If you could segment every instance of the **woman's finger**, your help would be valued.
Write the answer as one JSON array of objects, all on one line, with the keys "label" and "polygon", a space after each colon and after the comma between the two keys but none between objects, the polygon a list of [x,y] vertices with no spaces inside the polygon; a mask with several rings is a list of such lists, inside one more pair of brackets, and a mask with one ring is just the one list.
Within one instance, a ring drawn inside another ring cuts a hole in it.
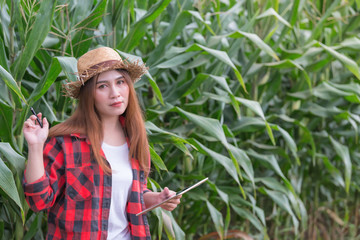
[{"label": "woman's finger", "polygon": [[176,204],[176,205],[180,204],[180,199],[173,199],[169,201],[166,203],[172,204]]},{"label": "woman's finger", "polygon": [[36,116],[35,115],[31,115],[28,119],[32,119],[30,120],[35,121],[36,120]]},{"label": "woman's finger", "polygon": [[26,127],[32,127],[33,123],[31,119],[27,119],[24,124]]},{"label": "woman's finger", "polygon": [[163,209],[168,210],[166,211],[171,211],[175,209],[178,205],[178,204],[167,203],[166,206],[164,203]]},{"label": "woman's finger", "polygon": [[29,121],[25,121],[24,124],[25,129],[26,128],[30,127],[29,123],[27,122]]},{"label": "woman's finger", "polygon": [[48,128],[49,123],[48,122],[46,117],[44,117],[42,121],[43,125],[43,127]]}]

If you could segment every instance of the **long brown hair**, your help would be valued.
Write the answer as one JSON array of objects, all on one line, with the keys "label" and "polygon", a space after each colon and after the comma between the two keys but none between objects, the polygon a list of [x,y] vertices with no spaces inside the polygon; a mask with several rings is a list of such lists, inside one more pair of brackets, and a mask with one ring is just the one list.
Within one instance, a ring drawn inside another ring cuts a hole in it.
[{"label": "long brown hair", "polygon": [[[91,143],[91,147],[95,158],[98,163],[107,174],[111,174],[111,170],[106,161],[101,155],[101,145],[103,138],[103,130],[100,116],[96,110],[94,96],[98,74],[87,81],[80,89],[78,107],[69,119],[51,128],[49,133],[49,137],[64,135],[68,135],[74,133],[86,134]],[[129,157],[136,158],[139,162],[140,166],[147,176],[150,170],[149,168],[150,164],[149,160],[150,156],[147,136],[143,116],[136,94],[133,83],[127,71],[123,70],[118,70],[124,77],[129,87],[129,96],[127,108],[123,115],[125,118],[125,134],[130,142]]]}]

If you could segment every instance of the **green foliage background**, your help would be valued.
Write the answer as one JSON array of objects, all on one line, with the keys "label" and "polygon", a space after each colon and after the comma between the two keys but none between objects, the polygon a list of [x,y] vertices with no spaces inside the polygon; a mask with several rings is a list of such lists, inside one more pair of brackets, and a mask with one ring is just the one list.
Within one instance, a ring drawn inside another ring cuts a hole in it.
[{"label": "green foliage background", "polygon": [[166,186],[178,190],[206,177],[211,181],[183,196],[181,206],[171,213],[156,209],[149,216],[154,239],[209,239],[215,236],[219,238],[272,239],[360,239],[360,210],[359,195],[360,173],[359,130],[360,122],[359,111],[360,1],[294,0],[158,0],[95,0],[91,1],[63,0],[1,0],[0,26],[0,239],[44,239],[46,228],[46,213],[32,213],[24,200],[21,182],[27,151],[22,132],[22,123],[30,115],[29,106],[41,112],[53,123],[65,120],[74,110],[75,102],[62,96],[61,86],[66,80],[75,81],[76,59],[88,50],[101,45],[116,48],[125,59],[145,61],[150,72],[135,85],[145,113],[153,166],[149,185],[155,192]]}]

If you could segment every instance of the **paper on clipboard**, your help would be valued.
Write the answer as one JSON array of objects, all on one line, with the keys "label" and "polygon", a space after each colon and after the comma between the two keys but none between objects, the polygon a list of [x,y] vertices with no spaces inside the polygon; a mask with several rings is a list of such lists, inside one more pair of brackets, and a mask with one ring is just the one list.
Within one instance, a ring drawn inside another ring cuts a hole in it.
[{"label": "paper on clipboard", "polygon": [[136,216],[138,216],[148,212],[158,207],[172,199],[176,197],[177,196],[182,195],[187,192],[194,188],[198,187],[201,184],[208,180],[208,177],[204,179],[185,189],[177,193],[173,196],[172,196],[161,202],[146,209],[136,214]]}]

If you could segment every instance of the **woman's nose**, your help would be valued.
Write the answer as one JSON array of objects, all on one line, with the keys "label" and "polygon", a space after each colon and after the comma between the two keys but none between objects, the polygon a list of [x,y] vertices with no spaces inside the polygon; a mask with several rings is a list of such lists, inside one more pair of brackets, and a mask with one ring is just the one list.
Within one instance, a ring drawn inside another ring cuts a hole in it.
[{"label": "woman's nose", "polygon": [[116,97],[120,96],[120,92],[118,88],[116,86],[112,85],[111,88],[111,93],[110,91],[111,97]]}]

